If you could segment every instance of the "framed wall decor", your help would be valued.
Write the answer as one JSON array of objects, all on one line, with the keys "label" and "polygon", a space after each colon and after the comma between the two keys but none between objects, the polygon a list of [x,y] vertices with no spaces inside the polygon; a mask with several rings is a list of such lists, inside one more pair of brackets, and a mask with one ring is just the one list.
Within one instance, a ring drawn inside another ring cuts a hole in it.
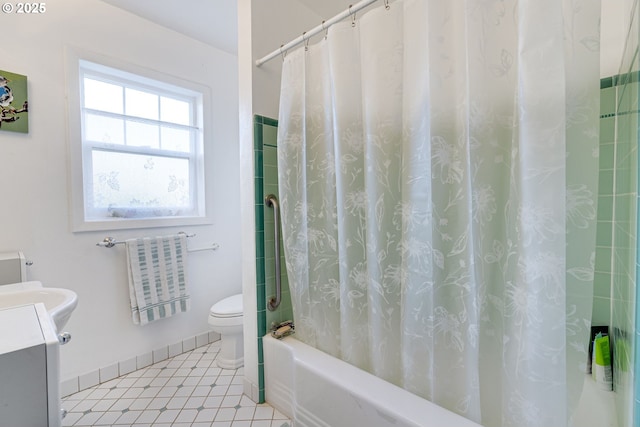
[{"label": "framed wall decor", "polygon": [[9,131],[23,133],[28,133],[28,109],[27,86],[27,77],[22,75],[2,70],[0,70],[0,131]]}]

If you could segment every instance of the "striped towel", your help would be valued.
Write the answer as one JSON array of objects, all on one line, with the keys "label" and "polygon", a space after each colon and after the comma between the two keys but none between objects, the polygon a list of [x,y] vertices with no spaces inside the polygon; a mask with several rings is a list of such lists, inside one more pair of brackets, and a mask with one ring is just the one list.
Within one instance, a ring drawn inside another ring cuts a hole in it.
[{"label": "striped towel", "polygon": [[186,264],[187,254],[186,235],[182,234],[150,238],[131,239],[126,241],[127,257],[127,264],[129,275],[129,289],[133,323],[143,325],[155,320],[172,316],[178,312],[187,312],[190,308],[190,297],[187,290],[187,271]]}]

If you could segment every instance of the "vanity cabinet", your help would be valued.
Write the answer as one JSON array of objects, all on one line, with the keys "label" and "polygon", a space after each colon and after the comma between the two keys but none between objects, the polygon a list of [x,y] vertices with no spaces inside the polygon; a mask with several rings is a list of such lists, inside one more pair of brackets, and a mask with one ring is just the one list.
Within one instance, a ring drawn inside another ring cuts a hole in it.
[{"label": "vanity cabinet", "polygon": [[61,427],[61,412],[59,369],[59,341],[52,321],[43,304],[39,303],[0,309],[0,424],[4,426],[19,427]]}]

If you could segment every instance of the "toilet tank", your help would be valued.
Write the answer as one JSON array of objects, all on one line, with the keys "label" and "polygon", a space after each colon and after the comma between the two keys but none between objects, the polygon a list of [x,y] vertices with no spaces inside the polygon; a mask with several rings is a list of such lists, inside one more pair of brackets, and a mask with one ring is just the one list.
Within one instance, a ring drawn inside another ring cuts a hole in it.
[{"label": "toilet tank", "polygon": [[19,251],[15,251],[11,252],[0,252],[0,285],[3,285],[27,281],[26,274],[26,261],[23,253]]}]

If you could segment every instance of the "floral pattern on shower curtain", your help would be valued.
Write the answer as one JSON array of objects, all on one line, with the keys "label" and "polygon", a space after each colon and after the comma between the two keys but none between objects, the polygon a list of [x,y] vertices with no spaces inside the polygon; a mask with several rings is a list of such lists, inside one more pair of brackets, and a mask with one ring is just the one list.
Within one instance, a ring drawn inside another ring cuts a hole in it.
[{"label": "floral pattern on shower curtain", "polygon": [[284,244],[298,338],[322,350],[486,426],[567,426],[583,382],[591,312],[596,213],[599,93],[599,2],[591,0],[455,0],[402,0],[366,13],[353,27],[350,22],[334,25],[324,41],[287,54],[283,67],[279,122],[279,177]]}]

